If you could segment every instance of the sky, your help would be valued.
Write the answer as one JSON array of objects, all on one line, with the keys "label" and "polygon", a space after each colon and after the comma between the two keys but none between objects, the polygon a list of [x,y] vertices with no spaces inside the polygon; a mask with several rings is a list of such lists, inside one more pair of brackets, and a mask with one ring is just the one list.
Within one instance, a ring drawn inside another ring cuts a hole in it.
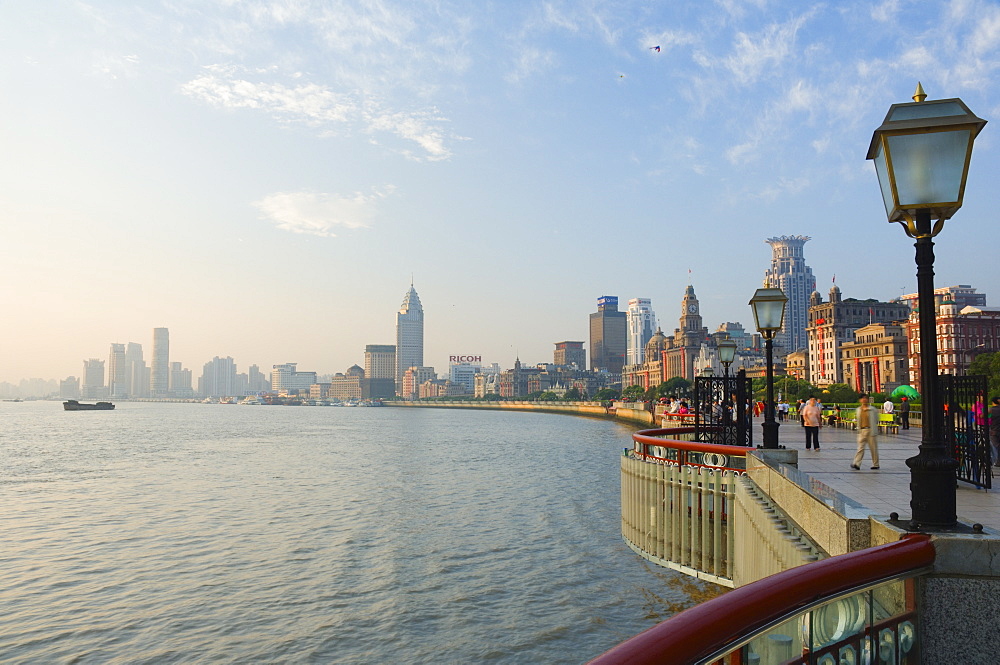
[{"label": "sky", "polygon": [[735,320],[752,329],[751,298],[770,262],[770,236],[806,235],[805,257],[824,296],[835,278],[845,297],[888,299],[916,291],[913,241],[886,220],[867,145],[891,104],[909,101],[919,80],[931,99],[959,97],[989,123],[976,142],[964,205],[936,239],[936,285],[971,284],[1000,305],[995,219],[1000,138],[1000,3],[981,0],[808,3],[794,0],[467,2],[408,0],[167,0],[88,2],[0,2],[0,270],[0,381],[80,376],[84,358],[107,358],[110,342],[140,342],[150,361],[153,327],[170,328],[172,358],[195,372],[214,356],[233,356],[239,369],[290,362],[325,375],[363,362],[364,345],[395,343],[395,315],[412,281],[425,309],[425,363],[446,373],[449,355],[480,355],[485,363],[551,362],[554,341],[589,340],[588,318],[601,295],[650,298],[665,332],[677,328],[684,287],[694,285],[707,328]]}]

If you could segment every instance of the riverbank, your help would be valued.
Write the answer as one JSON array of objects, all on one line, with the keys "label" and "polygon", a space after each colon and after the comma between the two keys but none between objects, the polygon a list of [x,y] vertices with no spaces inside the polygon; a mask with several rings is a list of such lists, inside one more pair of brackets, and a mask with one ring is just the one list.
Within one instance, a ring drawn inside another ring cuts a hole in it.
[{"label": "riverbank", "polygon": [[638,404],[615,403],[609,406],[602,402],[551,402],[505,401],[490,402],[478,401],[386,401],[384,407],[423,408],[455,408],[489,410],[505,410],[550,413],[556,413],[625,421],[631,423],[648,426],[653,425],[653,415],[647,410]]}]

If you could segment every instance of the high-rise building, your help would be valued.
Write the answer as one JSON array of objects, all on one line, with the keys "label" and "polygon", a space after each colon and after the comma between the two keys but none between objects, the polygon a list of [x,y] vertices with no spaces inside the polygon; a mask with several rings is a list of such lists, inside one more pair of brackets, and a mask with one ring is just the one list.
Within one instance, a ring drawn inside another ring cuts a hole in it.
[{"label": "high-rise building", "polygon": [[249,394],[255,394],[267,392],[271,389],[271,382],[267,376],[261,371],[256,364],[250,366],[248,373],[248,390]]},{"label": "high-rise building", "polygon": [[182,362],[170,362],[170,374],[169,391],[171,396],[181,398],[186,398],[193,397],[195,393],[192,386],[192,371],[182,367]]},{"label": "high-rise building", "polygon": [[81,389],[81,397],[87,399],[104,398],[108,396],[108,391],[104,381],[105,375],[105,361],[98,359],[89,359],[84,361],[83,379]]},{"label": "high-rise building", "polygon": [[311,386],[317,382],[317,373],[314,371],[301,371],[297,370],[297,363],[286,363],[273,366],[271,378],[271,389],[276,392],[300,391],[304,391],[308,392]]},{"label": "high-rise building", "polygon": [[809,299],[816,287],[816,282],[811,269],[804,262],[803,245],[812,238],[806,236],[782,236],[769,238],[765,241],[772,247],[772,258],[770,268],[765,272],[764,285],[773,288],[780,288],[788,298],[782,328],[775,337],[774,344],[780,347],[783,353],[791,352],[805,347],[807,343],[806,326],[808,321]]},{"label": "high-rise building", "polygon": [[153,328],[153,347],[150,377],[150,396],[155,397],[169,397],[169,333],[167,328]]},{"label": "high-rise building", "polygon": [[78,399],[81,397],[80,390],[80,381],[77,377],[71,376],[60,382],[59,387],[59,397],[65,399]]},{"label": "high-rise building", "polygon": [[125,344],[119,343],[111,343],[107,371],[107,384],[111,398],[124,398],[130,396],[130,373],[127,365]]},{"label": "high-rise building", "polygon": [[626,312],[618,312],[618,298],[614,296],[603,296],[598,299],[598,312],[590,314],[591,370],[605,370],[612,373],[620,374],[624,365],[627,347],[627,327]]},{"label": "high-rise building", "polygon": [[407,293],[396,317],[396,361],[395,378],[397,390],[401,390],[403,375],[411,367],[423,367],[424,353],[424,314],[418,294],[411,283],[411,287]]},{"label": "high-rise building", "polygon": [[149,369],[145,363],[141,344],[130,342],[126,345],[125,356],[125,362],[128,369],[128,393],[130,397],[149,397],[150,382]]},{"label": "high-rise building", "polygon": [[565,341],[555,343],[554,359],[553,361],[555,365],[568,367],[574,365],[581,371],[586,370],[586,352],[584,348],[584,342],[580,341]]},{"label": "high-rise building", "polygon": [[657,328],[655,312],[651,309],[651,300],[647,298],[634,298],[629,300],[627,314],[627,324],[628,330],[626,360],[626,364],[630,365],[639,364],[645,361],[644,355],[646,346]]},{"label": "high-rise building", "polygon": [[396,372],[396,347],[392,345],[378,345],[372,344],[365,347],[364,373],[368,387],[365,396],[377,398],[390,397],[396,394],[395,376]]},{"label": "high-rise building", "polygon": [[[199,380],[199,394],[206,397],[225,397],[237,395],[236,376],[236,365],[232,357],[221,358],[217,356],[203,366],[203,373]],[[174,363],[179,369],[180,363]]]}]

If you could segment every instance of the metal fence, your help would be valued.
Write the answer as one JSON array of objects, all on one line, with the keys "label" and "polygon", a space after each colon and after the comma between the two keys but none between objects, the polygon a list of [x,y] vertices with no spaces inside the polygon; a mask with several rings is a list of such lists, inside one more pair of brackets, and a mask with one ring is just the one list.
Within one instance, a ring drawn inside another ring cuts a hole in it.
[{"label": "metal fence", "polygon": [[695,424],[696,429],[695,440],[700,441],[708,441],[719,444],[752,447],[752,435],[750,399],[752,395],[751,381],[742,368],[736,375],[720,377],[696,377],[693,394],[693,404],[696,415]]},{"label": "metal fence", "polygon": [[958,461],[957,479],[985,489],[991,489],[991,454],[987,424],[988,408],[986,398],[988,387],[987,377],[975,375],[965,376],[942,375],[938,378],[945,412],[943,430],[945,441],[949,442],[953,457]]}]

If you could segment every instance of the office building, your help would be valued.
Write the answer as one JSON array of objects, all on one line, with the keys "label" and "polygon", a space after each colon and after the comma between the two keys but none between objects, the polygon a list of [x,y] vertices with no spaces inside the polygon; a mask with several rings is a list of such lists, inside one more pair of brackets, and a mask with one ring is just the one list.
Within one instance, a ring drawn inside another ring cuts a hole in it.
[{"label": "office building", "polygon": [[396,363],[395,378],[397,389],[402,386],[403,375],[410,367],[423,367],[424,331],[424,314],[418,294],[412,284],[396,316]]},{"label": "office building", "polygon": [[130,396],[130,373],[127,365],[125,344],[119,343],[111,343],[107,371],[107,384],[111,398],[125,398]]},{"label": "office building", "polygon": [[105,361],[98,359],[89,359],[84,361],[84,365],[81,390],[81,397],[85,399],[102,399],[108,397],[108,390],[105,384]]},{"label": "office building", "polygon": [[288,394],[303,392],[308,393],[311,386],[317,382],[317,373],[313,371],[297,371],[297,363],[286,363],[273,366],[271,377],[271,391]]},{"label": "office building", "polygon": [[627,341],[626,364],[631,365],[642,364],[645,360],[645,347],[657,328],[656,317],[651,307],[651,300],[647,298],[634,298],[629,300],[627,314]]},{"label": "office building", "polygon": [[803,255],[803,245],[812,238],[806,236],[782,236],[769,238],[765,241],[772,247],[772,258],[770,267],[765,273],[764,286],[781,289],[788,298],[782,329],[775,336],[774,343],[781,355],[803,348],[807,345],[806,327],[808,322],[809,300],[816,287],[816,282],[811,269],[805,263]]},{"label": "office building", "polygon": [[381,345],[373,344],[365,346],[364,372],[368,387],[366,391],[366,397],[379,398],[393,397],[396,393],[396,347],[392,345]]},{"label": "office building", "polygon": [[[986,293],[978,293],[977,289],[969,285],[956,285],[954,286],[942,287],[934,289],[935,311],[939,313],[941,305],[946,302],[956,305],[959,311],[968,306],[977,307],[987,307]],[[914,310],[918,308],[918,293],[911,293],[901,296],[901,300]]]},{"label": "office building", "polygon": [[125,355],[125,362],[128,369],[128,396],[141,398],[149,396],[150,384],[150,371],[144,360],[142,346],[138,343],[130,342],[126,344]]},{"label": "office building", "polygon": [[155,397],[169,397],[169,333],[167,328],[153,328],[153,347],[150,378],[150,396]]},{"label": "office building", "polygon": [[584,348],[584,342],[580,341],[565,341],[555,343],[555,347],[553,363],[556,365],[570,367],[574,366],[581,371],[586,370],[586,352]]},{"label": "office building", "polygon": [[625,363],[627,344],[627,317],[625,312],[618,311],[618,298],[614,296],[603,296],[598,299],[598,312],[590,314],[591,370],[604,370],[611,373],[620,374]]}]

